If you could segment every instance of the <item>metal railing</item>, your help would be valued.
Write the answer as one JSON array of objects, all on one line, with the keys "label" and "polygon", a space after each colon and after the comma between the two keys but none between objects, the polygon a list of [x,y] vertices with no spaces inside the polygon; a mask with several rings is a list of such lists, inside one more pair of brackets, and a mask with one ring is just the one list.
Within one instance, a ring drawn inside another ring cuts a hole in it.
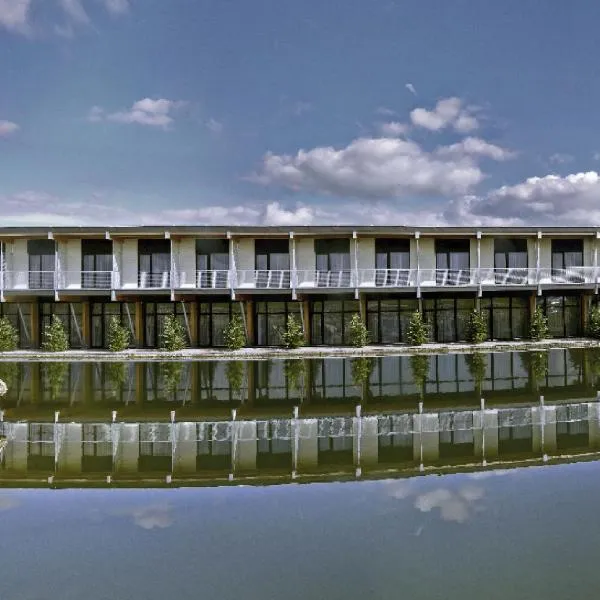
[{"label": "metal railing", "polygon": [[297,288],[354,288],[357,284],[357,273],[353,270],[350,269],[346,270],[333,271],[311,270],[297,270],[296,273]]},{"label": "metal railing", "polygon": [[254,288],[277,289],[288,289],[291,285],[291,270],[238,270],[236,273],[236,283],[235,287],[240,288]]},{"label": "metal railing", "polygon": [[105,290],[110,290],[116,287],[117,272],[109,271],[59,271],[57,274],[57,287],[60,289],[81,289],[92,290],[96,289]]},{"label": "metal railing", "polygon": [[171,285],[171,273],[168,271],[164,271],[155,273],[141,271],[138,275],[138,287],[142,289],[168,289]]}]

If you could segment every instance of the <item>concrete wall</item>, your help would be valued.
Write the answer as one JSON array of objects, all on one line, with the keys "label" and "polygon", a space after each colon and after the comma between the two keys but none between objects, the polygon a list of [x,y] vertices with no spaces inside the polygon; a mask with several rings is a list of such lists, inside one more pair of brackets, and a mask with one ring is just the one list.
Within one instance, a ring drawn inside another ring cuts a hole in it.
[{"label": "concrete wall", "polygon": [[[316,265],[316,258],[313,238],[296,237],[296,261],[298,273],[298,287],[310,287],[314,286],[314,280],[313,275]],[[303,271],[310,271],[307,273],[303,273]]]},{"label": "concrete wall", "polygon": [[57,243],[58,267],[61,272],[60,285],[66,289],[81,289],[82,252],[81,239],[69,239],[67,240],[59,240]]},{"label": "concrete wall", "polygon": [[305,469],[309,470],[318,466],[318,419],[299,419],[297,427],[298,436],[297,445],[297,453],[295,457],[294,463],[298,471]]},{"label": "concrete wall", "polygon": [[470,241],[470,248],[469,267],[472,269],[477,267],[477,238],[472,238],[468,241]]},{"label": "concrete wall", "polygon": [[185,288],[192,288],[196,286],[196,240],[193,238],[184,238],[176,241],[175,249],[175,257],[176,267],[179,273],[179,279],[178,286]]},{"label": "concrete wall", "polygon": [[120,257],[120,267],[121,287],[127,289],[134,289],[138,287],[138,244],[136,239],[124,239],[122,242],[122,253]]},{"label": "concrete wall", "polygon": [[62,436],[62,440],[58,457],[57,467],[60,472],[79,473],[82,469],[82,463],[83,449],[82,445],[83,429],[83,425],[76,423],[68,423],[64,424],[57,424],[56,427],[60,429],[58,433]]},{"label": "concrete wall", "polygon": [[18,289],[27,289],[29,285],[28,273],[29,267],[29,258],[27,248],[27,240],[19,239],[12,244],[12,270],[14,271],[12,285]]},{"label": "concrete wall", "polygon": [[138,471],[139,447],[139,424],[120,424],[119,444],[114,467],[117,472],[125,472],[134,473]]},{"label": "concrete wall", "polygon": [[481,241],[480,239],[481,268],[486,269],[494,269],[494,239],[490,238],[482,237]]},{"label": "concrete wall", "polygon": [[197,444],[196,423],[191,423],[183,422],[175,424],[175,432],[174,437],[177,441],[173,467],[174,473],[194,473],[196,470]]},{"label": "concrete wall", "polygon": [[[358,238],[358,269],[375,269],[375,238]],[[353,257],[353,248],[351,244],[351,254]]]},{"label": "concrete wall", "polygon": [[434,271],[436,267],[435,242],[433,238],[421,238],[419,241],[419,265],[421,273],[422,283],[424,285],[435,285],[436,278]]},{"label": "concrete wall", "polygon": [[255,268],[255,240],[251,238],[242,238],[234,240],[234,246],[235,266],[238,271],[242,271],[247,270],[252,272]]}]

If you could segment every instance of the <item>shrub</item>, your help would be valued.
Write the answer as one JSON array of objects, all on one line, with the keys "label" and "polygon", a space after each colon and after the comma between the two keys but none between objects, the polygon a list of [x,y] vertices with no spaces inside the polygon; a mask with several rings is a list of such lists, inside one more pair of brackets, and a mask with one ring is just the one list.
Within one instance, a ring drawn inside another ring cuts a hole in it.
[{"label": "shrub", "polygon": [[12,351],[17,349],[19,341],[19,336],[16,329],[7,317],[2,317],[0,320],[0,351],[4,352],[7,351]]},{"label": "shrub", "polygon": [[188,344],[185,329],[178,319],[173,315],[169,315],[164,319],[163,328],[161,334],[161,347],[168,351],[179,351],[185,349]]},{"label": "shrub", "polygon": [[593,338],[600,339],[600,306],[596,305],[591,310],[589,316],[587,327],[587,335]]},{"label": "shrub", "polygon": [[50,324],[46,325],[44,329],[42,347],[44,351],[57,352],[67,351],[69,348],[69,341],[62,320],[57,316],[53,315]]},{"label": "shrub", "polygon": [[427,342],[429,338],[429,326],[423,319],[422,313],[417,310],[411,316],[407,332],[407,339],[411,345],[421,345]]},{"label": "shrub", "polygon": [[471,376],[475,384],[476,390],[480,392],[483,380],[484,381],[487,362],[487,356],[481,353],[474,353],[466,355],[465,360]]},{"label": "shrub", "polygon": [[369,382],[375,361],[370,357],[359,357],[351,360],[351,372],[353,383],[358,386],[361,386]]},{"label": "shrub", "polygon": [[471,312],[467,325],[466,338],[471,343],[481,343],[487,340],[488,336],[488,324],[485,315],[479,310],[476,309]]},{"label": "shrub", "polygon": [[423,395],[423,390],[429,369],[429,356],[416,354],[410,357],[410,365],[415,386],[417,387],[421,396]]},{"label": "shrub", "polygon": [[0,364],[0,380],[4,382],[8,390],[11,390],[15,386],[17,381],[17,377],[19,373],[19,365],[14,362],[6,362],[2,361]]},{"label": "shrub", "polygon": [[530,330],[530,339],[534,341],[539,341],[548,337],[548,320],[542,308],[543,307],[536,307],[531,319]]},{"label": "shrub", "polygon": [[69,367],[68,363],[62,362],[50,362],[45,365],[46,374],[51,398],[53,401],[57,399],[61,390],[62,390],[64,384],[64,380],[68,372]]},{"label": "shrub", "polygon": [[163,382],[164,388],[167,393],[172,394],[176,392],[179,386],[184,364],[181,362],[163,362],[165,363],[160,363],[159,370],[161,378]]},{"label": "shrub", "polygon": [[288,315],[286,326],[286,328],[281,335],[285,347],[291,349],[298,348],[304,345],[304,333],[302,325],[293,315]]},{"label": "shrub", "polygon": [[526,361],[530,372],[530,376],[535,387],[538,388],[541,381],[546,377],[548,369],[548,353],[543,351],[538,351],[536,352],[530,352],[526,353]]},{"label": "shrub", "polygon": [[104,365],[105,374],[108,380],[119,390],[121,389],[125,381],[126,374],[125,363],[121,362],[111,362]]},{"label": "shrub", "polygon": [[226,365],[226,376],[230,387],[230,391],[237,394],[241,391],[244,379],[244,361],[228,361]]},{"label": "shrub", "polygon": [[125,327],[117,316],[112,316],[109,322],[107,334],[107,341],[108,349],[113,352],[118,352],[126,350],[130,344],[130,334],[129,329]]},{"label": "shrub", "polygon": [[350,344],[355,347],[365,347],[369,342],[369,333],[359,314],[354,314],[351,319],[349,327]]},{"label": "shrub", "polygon": [[246,343],[246,334],[244,324],[242,318],[238,315],[234,315],[225,328],[224,332],[224,336],[227,348],[230,350],[238,350],[244,347]]},{"label": "shrub", "polygon": [[303,384],[306,368],[305,361],[300,359],[286,359],[284,363],[284,372],[289,390],[298,390],[301,386],[301,381]]}]

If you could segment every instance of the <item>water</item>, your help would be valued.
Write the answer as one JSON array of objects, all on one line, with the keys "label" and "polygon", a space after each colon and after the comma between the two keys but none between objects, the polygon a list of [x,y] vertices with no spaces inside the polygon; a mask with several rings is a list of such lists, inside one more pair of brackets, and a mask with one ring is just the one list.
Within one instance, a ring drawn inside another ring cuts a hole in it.
[{"label": "water", "polygon": [[496,354],[481,361],[453,355],[430,356],[424,363],[405,358],[382,358],[369,363],[340,360],[304,361],[302,368],[278,361],[249,363],[189,363],[168,367],[153,363],[127,364],[117,369],[96,364],[23,364],[3,372],[12,377],[9,394],[1,400],[5,419],[0,425],[0,514],[3,554],[0,599],[199,598],[214,594],[222,598],[448,598],[501,598],[552,599],[595,597],[596,549],[600,539],[597,505],[600,481],[600,403],[597,398],[596,359],[594,352],[555,350],[546,355]]}]

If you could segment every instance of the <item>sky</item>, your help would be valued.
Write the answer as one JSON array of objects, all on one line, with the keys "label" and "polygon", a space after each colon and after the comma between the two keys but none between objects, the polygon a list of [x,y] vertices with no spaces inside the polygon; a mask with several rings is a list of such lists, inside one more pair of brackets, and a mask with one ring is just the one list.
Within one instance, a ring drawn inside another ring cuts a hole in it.
[{"label": "sky", "polygon": [[83,0],[0,0],[0,223],[4,225],[236,224],[307,225],[313,224],[400,225],[600,225],[600,38],[597,34],[600,4],[591,0],[570,3],[524,0],[496,2],[397,0]]}]

